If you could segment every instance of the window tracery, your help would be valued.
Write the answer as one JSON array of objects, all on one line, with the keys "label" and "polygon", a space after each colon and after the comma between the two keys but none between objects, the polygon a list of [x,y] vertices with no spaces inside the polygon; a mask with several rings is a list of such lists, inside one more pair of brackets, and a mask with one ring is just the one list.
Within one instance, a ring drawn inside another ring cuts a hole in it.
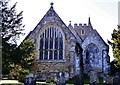
[{"label": "window tracery", "polygon": [[63,43],[64,45],[63,40],[63,35],[61,31],[62,30],[57,29],[59,28],[53,27],[49,27],[46,29],[44,29],[40,35],[40,40],[39,55],[39,59],[42,60],[63,60],[63,47],[64,49],[63,45],[64,47]]}]

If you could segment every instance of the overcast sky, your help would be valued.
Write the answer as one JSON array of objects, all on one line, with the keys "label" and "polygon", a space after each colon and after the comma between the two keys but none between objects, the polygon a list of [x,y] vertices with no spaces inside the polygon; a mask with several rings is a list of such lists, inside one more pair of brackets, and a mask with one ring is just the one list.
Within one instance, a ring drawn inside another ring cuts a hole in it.
[{"label": "overcast sky", "polygon": [[[15,2],[19,2],[17,4],[17,12],[23,11],[23,24],[25,24],[25,31],[26,35],[23,37],[21,37],[20,41],[17,43],[20,44],[20,43],[30,31],[32,31],[45,14],[48,10],[50,7],[50,3],[53,2],[54,4],[54,9],[61,18],[66,25],[68,26],[70,20],[73,26],[75,22],[76,23],[88,23],[88,18],[90,17],[93,28],[97,30],[106,43],[107,43],[107,39],[110,40],[111,38],[111,34],[114,28],[115,29],[116,29],[118,24],[118,1],[120,0],[11,0],[10,3],[11,7]],[[111,48],[110,50],[110,56],[112,56],[113,56],[112,53]],[[113,58],[111,57],[111,61]]]}]

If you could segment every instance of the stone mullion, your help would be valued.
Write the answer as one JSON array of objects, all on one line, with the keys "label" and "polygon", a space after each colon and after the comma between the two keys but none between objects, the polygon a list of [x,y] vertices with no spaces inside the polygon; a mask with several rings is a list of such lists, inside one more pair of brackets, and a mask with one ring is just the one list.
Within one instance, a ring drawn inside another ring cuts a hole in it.
[{"label": "stone mullion", "polygon": [[42,39],[41,35],[42,35],[41,33],[39,40],[39,48],[38,46],[39,50],[39,55],[38,53],[39,57],[39,61],[40,59],[40,55],[41,57],[40,51],[41,51],[40,47],[41,45],[41,37]]},{"label": "stone mullion", "polygon": [[60,44],[59,46],[60,40],[60,33],[58,31],[58,48],[57,52],[58,56],[58,59],[61,59],[59,57],[61,56],[59,56]]},{"label": "stone mullion", "polygon": [[48,35],[49,33],[48,38],[48,60],[50,57],[50,31],[48,27]]},{"label": "stone mullion", "polygon": [[43,41],[43,59],[44,61],[44,56],[45,52],[44,54],[45,50],[44,52],[45,46],[45,31],[44,29]]},{"label": "stone mullion", "polygon": [[[51,38],[53,38],[53,49],[56,49],[55,48],[55,36]],[[53,61],[54,59],[54,50],[53,51]],[[51,33],[52,36],[53,32],[52,34],[53,30]]]},{"label": "stone mullion", "polygon": [[58,48],[59,50],[59,34],[57,29],[56,33],[58,42],[57,40],[58,47],[57,50],[57,59],[59,59]]},{"label": "stone mullion", "polygon": [[62,34],[61,34],[62,46],[63,46],[61,50],[62,50],[62,59],[64,59],[64,50],[63,52],[64,47],[63,38]]},{"label": "stone mullion", "polygon": [[49,40],[48,36],[49,36],[47,31],[49,30],[47,28],[46,30],[46,38],[44,39],[47,39],[48,43],[47,41],[48,48],[46,48],[47,54],[47,59],[49,59],[49,49],[48,51],[49,45]]}]

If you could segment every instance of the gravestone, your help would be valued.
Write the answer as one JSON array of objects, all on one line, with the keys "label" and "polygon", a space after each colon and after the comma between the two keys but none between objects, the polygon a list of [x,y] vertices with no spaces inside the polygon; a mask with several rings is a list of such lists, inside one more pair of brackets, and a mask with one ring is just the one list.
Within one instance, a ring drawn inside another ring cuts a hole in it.
[{"label": "gravestone", "polygon": [[94,71],[90,71],[89,75],[90,79],[90,85],[98,85],[99,83],[99,79],[97,74],[98,73]]},{"label": "gravestone", "polygon": [[111,85],[112,83],[112,77],[110,75],[106,74],[105,76],[104,74],[104,80],[103,78],[104,82],[104,85]]},{"label": "gravestone", "polygon": [[24,81],[24,85],[36,85],[36,79],[33,77],[27,77],[29,78],[25,78]]},{"label": "gravestone", "polygon": [[113,80],[113,85],[120,85],[120,76],[118,72],[117,72],[114,77]]},{"label": "gravestone", "polygon": [[57,77],[58,77],[57,80],[57,84],[55,85],[66,85],[65,82],[65,76],[63,72],[60,72]]},{"label": "gravestone", "polygon": [[79,75],[75,75],[74,80],[74,85],[83,85],[83,83],[81,79],[81,76]]}]

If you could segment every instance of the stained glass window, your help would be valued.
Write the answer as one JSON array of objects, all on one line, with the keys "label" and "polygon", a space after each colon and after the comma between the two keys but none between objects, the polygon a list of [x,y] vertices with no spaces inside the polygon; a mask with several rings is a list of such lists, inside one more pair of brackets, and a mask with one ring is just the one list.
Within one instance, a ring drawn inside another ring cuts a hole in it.
[{"label": "stained glass window", "polygon": [[48,29],[50,30],[50,34],[49,37],[52,38],[51,27]]},{"label": "stained glass window", "polygon": [[41,38],[40,41],[40,49],[43,49],[43,38]]},{"label": "stained glass window", "polygon": [[50,41],[50,49],[53,49],[53,38],[51,38]]},{"label": "stained glass window", "polygon": [[48,51],[45,51],[44,54],[44,58],[45,60],[48,59]]},{"label": "stained glass window", "polygon": [[59,52],[59,59],[63,59],[63,51],[61,49]]},{"label": "stained glass window", "polygon": [[40,51],[40,59],[43,59],[43,51]]},{"label": "stained glass window", "polygon": [[45,29],[45,38],[47,38],[47,33]]},{"label": "stained glass window", "polygon": [[53,59],[53,51],[51,50],[49,54],[49,59]]},{"label": "stained glass window", "polygon": [[55,49],[58,49],[58,38],[55,38]]},{"label": "stained glass window", "polygon": [[48,48],[48,42],[49,42],[47,38],[45,40],[45,50],[49,49]]},{"label": "stained glass window", "polygon": [[57,55],[58,53],[56,49],[54,52],[54,59],[59,59],[57,57],[59,56]]},{"label": "stained glass window", "polygon": [[60,30],[55,27],[48,27],[48,28],[43,30],[40,35],[40,48],[39,46],[40,52],[39,54],[40,58],[38,59],[43,60],[60,60],[58,59],[62,60],[63,58],[63,45],[64,47],[63,42],[63,36],[61,32],[61,30]]},{"label": "stained glass window", "polygon": [[54,33],[54,28],[52,26],[52,36],[53,38],[55,34]]},{"label": "stained glass window", "polygon": [[63,39],[61,37],[59,40],[59,49],[62,50],[63,48]]}]

